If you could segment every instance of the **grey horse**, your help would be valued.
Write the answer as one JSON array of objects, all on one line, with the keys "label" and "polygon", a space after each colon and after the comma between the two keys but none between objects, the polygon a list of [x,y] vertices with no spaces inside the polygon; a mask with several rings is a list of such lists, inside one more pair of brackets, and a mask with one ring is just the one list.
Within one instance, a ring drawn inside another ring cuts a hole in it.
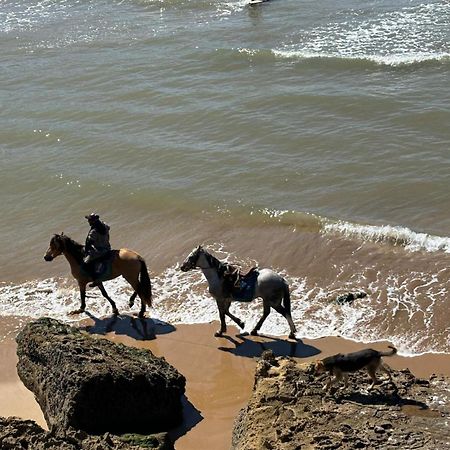
[{"label": "grey horse", "polygon": [[[195,268],[200,268],[208,282],[210,293],[216,301],[218,307],[221,325],[219,330],[215,334],[216,338],[222,336],[226,329],[225,316],[230,317],[240,328],[244,329],[244,322],[229,312],[230,303],[236,299],[229,295],[227,290],[224,285],[224,273],[228,265],[220,261],[201,246],[199,246],[189,254],[180,267],[181,271],[186,272]],[[263,299],[263,315],[251,332],[252,335],[257,335],[259,330],[270,312],[271,307],[285,317],[289,325],[291,331],[289,335],[289,339],[295,339],[296,329],[291,316],[291,311],[289,287],[287,283],[281,276],[270,269],[258,269],[255,287],[251,300],[260,297]]]}]

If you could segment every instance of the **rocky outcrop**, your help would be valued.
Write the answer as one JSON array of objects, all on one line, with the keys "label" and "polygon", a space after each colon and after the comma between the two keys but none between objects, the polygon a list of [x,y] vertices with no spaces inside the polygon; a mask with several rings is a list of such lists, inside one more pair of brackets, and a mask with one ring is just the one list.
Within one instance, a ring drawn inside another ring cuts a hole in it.
[{"label": "rocky outcrop", "polygon": [[145,433],[165,431],[178,425],[183,417],[181,399],[185,389],[185,378],[162,358],[154,356],[150,351],[125,346],[95,337],[53,319],[44,318],[28,324],[17,337],[18,373],[25,386],[33,392],[43,412],[50,430],[55,433],[67,433],[68,429],[82,430],[92,434],[111,433]]},{"label": "rocky outcrop", "polygon": [[258,362],[253,393],[247,407],[242,410],[236,420],[232,440],[232,450],[254,450],[271,449],[275,450],[314,449],[375,449],[380,450],[409,449],[424,449],[433,450],[449,448],[450,434],[448,423],[450,416],[450,382],[442,377],[432,377],[428,380],[417,379],[408,370],[392,371],[394,384],[377,385],[371,392],[366,391],[371,381],[364,371],[349,375],[349,387],[344,390],[337,390],[330,395],[325,395],[323,389],[324,380],[314,376],[312,365],[300,365],[290,358],[275,358],[269,352]]},{"label": "rocky outcrop", "polygon": [[121,437],[114,436],[107,433],[100,436],[90,436],[83,432],[73,433],[69,436],[56,436],[51,433],[44,430],[33,421],[29,420],[23,420],[13,417],[5,418],[0,416],[0,449],[5,450],[22,450],[26,449],[35,450],[147,450],[151,449],[156,450],[173,450],[173,446],[169,441],[165,433],[150,436],[142,437],[140,442],[136,437],[123,436]]}]

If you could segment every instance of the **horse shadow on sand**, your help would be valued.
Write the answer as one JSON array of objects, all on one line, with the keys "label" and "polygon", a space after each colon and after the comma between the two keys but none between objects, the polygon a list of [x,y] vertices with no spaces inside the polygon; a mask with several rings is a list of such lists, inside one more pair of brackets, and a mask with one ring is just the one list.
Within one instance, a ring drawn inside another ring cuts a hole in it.
[{"label": "horse shadow on sand", "polygon": [[94,321],[94,324],[84,327],[84,330],[92,334],[103,335],[113,332],[117,335],[125,335],[134,339],[143,341],[156,339],[157,335],[167,334],[176,330],[175,326],[157,319],[147,318],[140,318],[127,315],[118,315],[105,318],[98,318],[88,312],[86,312],[89,318]]},{"label": "horse shadow on sand", "polygon": [[271,350],[276,357],[281,356],[286,356],[298,358],[306,358],[314,356],[322,352],[315,347],[304,343],[299,339],[295,340],[287,340],[271,336],[261,335],[248,338],[249,334],[237,334],[236,339],[230,336],[222,336],[236,346],[234,347],[219,347],[219,350],[233,354],[237,356],[252,358],[259,358],[265,350]]}]

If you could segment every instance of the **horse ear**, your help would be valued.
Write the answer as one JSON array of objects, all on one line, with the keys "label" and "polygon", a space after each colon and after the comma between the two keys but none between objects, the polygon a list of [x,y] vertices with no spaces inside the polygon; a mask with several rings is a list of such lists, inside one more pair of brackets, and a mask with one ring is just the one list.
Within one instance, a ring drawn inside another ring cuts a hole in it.
[{"label": "horse ear", "polygon": [[204,246],[200,245],[198,246],[198,250],[200,250],[204,248],[202,247]]}]

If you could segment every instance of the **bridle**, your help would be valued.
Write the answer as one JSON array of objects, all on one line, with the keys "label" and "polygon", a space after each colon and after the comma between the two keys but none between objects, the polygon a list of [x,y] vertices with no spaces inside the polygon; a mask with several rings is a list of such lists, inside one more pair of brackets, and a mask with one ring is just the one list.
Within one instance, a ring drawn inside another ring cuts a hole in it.
[{"label": "bridle", "polygon": [[206,267],[201,267],[203,266],[198,265],[198,261],[199,257],[203,254],[207,260],[207,254],[203,249],[202,247],[198,247],[187,259],[187,261],[181,267],[185,267],[185,271],[191,270],[195,268],[200,268],[198,269],[204,270],[215,269],[214,266],[210,265]]},{"label": "bridle", "polygon": [[49,248],[45,256],[46,256],[49,261],[49,256],[52,260],[53,259],[60,255],[64,253],[64,244],[61,238],[61,235],[55,234],[51,240]]}]

